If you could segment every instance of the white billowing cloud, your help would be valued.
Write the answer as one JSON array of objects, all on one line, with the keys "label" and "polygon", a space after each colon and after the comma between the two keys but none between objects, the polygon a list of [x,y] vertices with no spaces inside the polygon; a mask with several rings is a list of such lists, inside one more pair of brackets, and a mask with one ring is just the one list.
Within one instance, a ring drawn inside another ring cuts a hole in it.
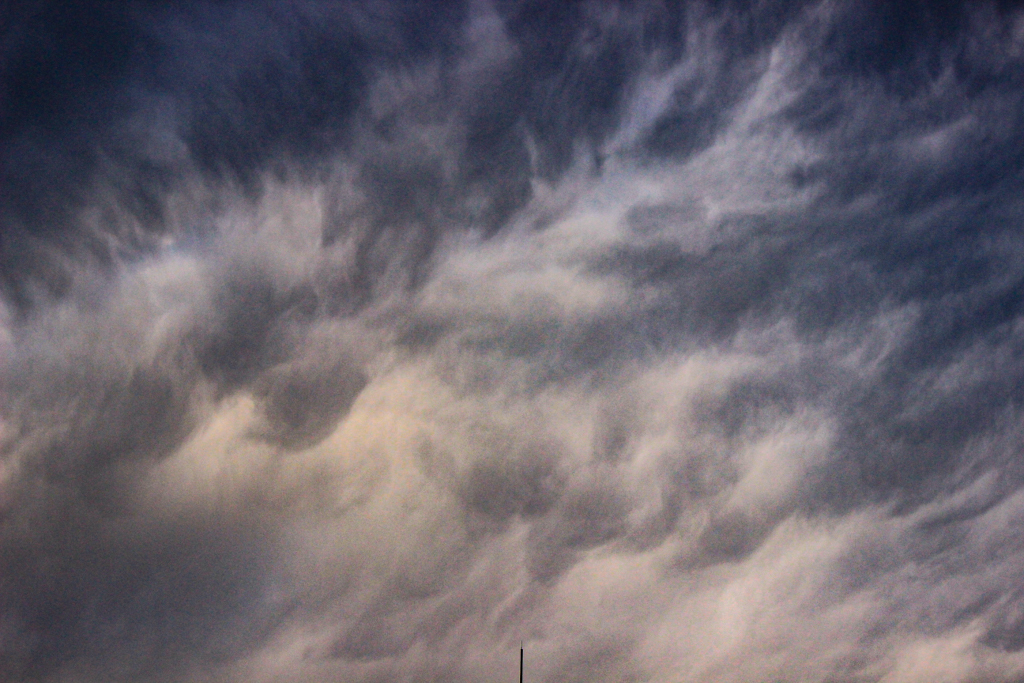
[{"label": "white billowing cloud", "polygon": [[[489,241],[461,240],[438,258],[430,279],[411,300],[400,304],[408,315],[448,326],[438,342],[419,352],[389,345],[377,311],[365,314],[366,336],[379,340],[361,353],[369,382],[331,434],[308,449],[286,452],[258,438],[262,416],[256,399],[245,392],[217,400],[190,438],[146,474],[140,508],[157,515],[259,515],[279,526],[284,579],[267,588],[267,599],[295,607],[263,654],[252,656],[276,676],[371,675],[374,670],[415,671],[438,656],[462,671],[498,680],[500,653],[523,637],[541,678],[585,665],[576,656],[590,657],[603,674],[668,678],[688,670],[727,678],[765,671],[748,659],[774,637],[767,629],[798,624],[802,602],[819,600],[810,567],[824,574],[843,544],[809,522],[787,521],[770,534],[764,547],[738,564],[688,575],[672,569],[678,555],[689,553],[714,514],[786,515],[804,473],[828,455],[829,416],[808,408],[791,415],[768,415],[752,434],[731,437],[707,431],[697,408],[747,378],[769,376],[801,358],[799,345],[772,331],[741,344],[613,367],[544,387],[531,376],[544,349],[522,356],[496,354],[476,341],[539,323],[566,329],[630,309],[632,294],[625,280],[584,267],[602,242],[586,242],[599,218],[570,216],[548,230]],[[220,232],[229,262],[258,260],[285,287],[315,276],[318,253],[303,233],[322,220],[314,205],[284,202],[292,213],[280,217],[260,210],[252,232],[229,220]],[[195,262],[172,255],[162,270],[147,265],[139,274],[164,312],[153,317],[153,329],[167,328],[189,293],[180,291],[181,273],[195,274]],[[300,359],[318,344],[351,346],[357,320],[346,326],[324,323],[293,348]],[[712,494],[671,493],[668,476],[686,466],[702,467]],[[564,553],[563,568],[540,586],[531,579],[531,556]],[[670,520],[659,541],[629,541],[661,516]],[[607,528],[589,528],[573,515],[610,515]],[[615,221],[606,221],[609,243],[622,238]],[[556,332],[549,341],[556,356],[562,342]],[[775,601],[784,597],[793,605],[779,613]],[[535,490],[505,491],[518,483]]]},{"label": "white billowing cloud", "polygon": [[[520,231],[491,240],[454,239],[436,256],[428,280],[411,295],[393,292],[350,321],[320,321],[288,341],[291,363],[321,363],[334,352],[367,374],[367,384],[326,438],[295,451],[263,440],[261,398],[246,388],[218,399],[196,383],[197,425],[186,440],[146,471],[139,485],[138,513],[171,519],[232,517],[262,519],[279,550],[275,574],[266,578],[261,600],[282,615],[274,636],[224,675],[286,680],[417,676],[433,668],[467,679],[500,680],[514,668],[514,643],[525,639],[534,678],[543,681],[586,670],[600,679],[740,681],[768,677],[820,680],[841,671],[895,681],[964,680],[995,670],[1007,681],[1020,664],[977,645],[982,627],[969,624],[938,636],[923,629],[912,607],[901,603],[898,559],[854,568],[856,588],[838,578],[865,546],[882,555],[894,551],[910,522],[879,507],[844,517],[808,517],[795,511],[809,472],[830,462],[834,426],[829,404],[774,408],[727,434],[705,412],[745,381],[773,382],[808,357],[842,348],[839,360],[856,373],[876,362],[900,324],[898,313],[881,317],[861,347],[826,339],[820,349],[798,341],[782,326],[750,330],[716,347],[652,358],[631,357],[550,383],[535,377],[589,323],[644,314],[644,291],[614,272],[592,269],[593,257],[635,238],[622,228],[627,205],[605,204],[606,214],[597,213],[601,184],[577,209],[542,231]],[[349,244],[321,247],[317,233],[325,221],[324,191],[272,186],[261,205],[225,214],[209,252],[168,251],[125,274],[85,325],[80,312],[56,308],[46,329],[83,330],[46,355],[62,358],[81,348],[92,360],[129,368],[151,364],[183,343],[190,323],[216,325],[216,279],[240,266],[265,272],[276,290],[318,285],[326,263],[344,263]],[[397,345],[393,311],[440,326],[439,338],[423,347]],[[722,559],[702,568],[698,557],[745,523],[764,537],[749,548],[726,549]],[[506,337],[546,335],[541,346],[515,350]],[[627,182],[646,183],[644,175],[623,173]],[[705,229],[710,217],[695,218],[693,230]]]}]

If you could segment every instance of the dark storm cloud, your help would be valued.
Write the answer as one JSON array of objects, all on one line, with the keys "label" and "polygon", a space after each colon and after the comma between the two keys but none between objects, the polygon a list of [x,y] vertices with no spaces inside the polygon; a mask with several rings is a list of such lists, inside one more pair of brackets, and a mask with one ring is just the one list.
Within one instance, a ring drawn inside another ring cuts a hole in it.
[{"label": "dark storm cloud", "polygon": [[1020,413],[1022,377],[1024,15],[1003,4],[540,2],[226,3],[30,4],[6,12],[0,44],[0,255],[4,295],[0,318],[0,673],[10,680],[497,680],[514,668],[514,643],[526,639],[533,680],[1020,680],[1022,634]]}]

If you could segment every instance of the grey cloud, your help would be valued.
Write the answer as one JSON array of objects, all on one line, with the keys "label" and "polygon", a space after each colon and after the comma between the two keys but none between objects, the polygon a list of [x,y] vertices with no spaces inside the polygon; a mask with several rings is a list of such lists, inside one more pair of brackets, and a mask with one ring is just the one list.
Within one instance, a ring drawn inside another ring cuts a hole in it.
[{"label": "grey cloud", "polygon": [[64,668],[94,670],[98,676],[128,679],[198,662],[233,657],[258,642],[284,611],[281,605],[268,604],[264,597],[274,567],[273,548],[266,545],[265,529],[225,519],[145,523],[123,518],[119,521],[104,520],[53,498],[64,496],[55,487],[24,492],[25,500],[15,500],[19,508],[40,507],[39,496],[51,497],[51,503],[17,525],[8,519],[4,535],[5,678],[25,680],[45,679]]},{"label": "grey cloud", "polygon": [[1021,677],[1019,402],[1021,381],[1020,88],[1024,17],[1002,4],[888,7],[867,3],[542,3],[201,3],[62,10],[52,3],[13,13],[0,48],[0,256],[4,312],[0,320],[0,676],[14,680],[499,680],[515,670],[515,643],[524,639],[535,680],[1017,680]]},{"label": "grey cloud", "polygon": [[255,391],[263,400],[268,429],[265,437],[290,449],[314,444],[330,433],[338,421],[343,418],[366,383],[366,377],[344,359],[317,363],[322,359],[316,358],[312,361],[304,358],[305,368],[296,363],[274,368],[261,378]]}]

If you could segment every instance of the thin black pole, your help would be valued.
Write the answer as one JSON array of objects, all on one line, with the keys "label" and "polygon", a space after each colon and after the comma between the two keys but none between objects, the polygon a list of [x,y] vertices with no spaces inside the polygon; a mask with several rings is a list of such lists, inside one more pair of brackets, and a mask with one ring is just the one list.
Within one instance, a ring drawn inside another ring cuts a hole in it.
[{"label": "thin black pole", "polygon": [[520,659],[520,683],[523,683],[523,670],[524,652],[523,647],[521,642]]}]

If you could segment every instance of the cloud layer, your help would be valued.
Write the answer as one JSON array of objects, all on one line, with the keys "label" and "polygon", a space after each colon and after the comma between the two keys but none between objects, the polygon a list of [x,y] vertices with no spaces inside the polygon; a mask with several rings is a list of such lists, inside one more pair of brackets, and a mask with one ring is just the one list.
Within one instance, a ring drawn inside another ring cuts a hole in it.
[{"label": "cloud layer", "polygon": [[500,681],[514,678],[518,642],[525,642],[528,681],[1017,681],[1024,678],[1024,464],[1024,231],[1024,13],[1002,4],[493,2],[462,3],[141,3],[71,7],[37,2],[8,12],[0,41],[0,679],[15,681]]}]

